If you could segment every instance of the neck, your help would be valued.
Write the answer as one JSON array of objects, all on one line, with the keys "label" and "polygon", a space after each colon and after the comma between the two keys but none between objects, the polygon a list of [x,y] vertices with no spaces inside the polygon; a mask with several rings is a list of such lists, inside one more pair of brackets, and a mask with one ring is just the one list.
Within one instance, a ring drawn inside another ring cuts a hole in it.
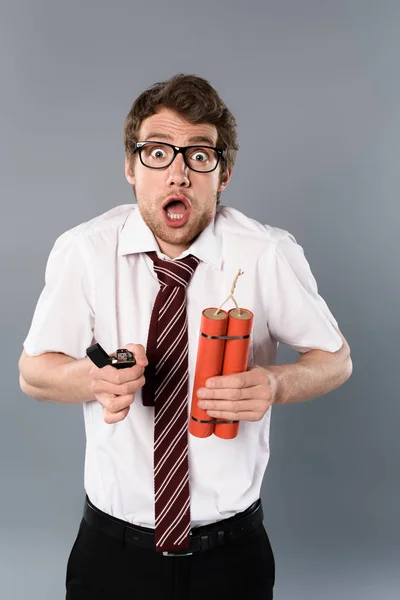
[{"label": "neck", "polygon": [[174,245],[163,241],[156,237],[156,240],[158,244],[160,251],[165,255],[171,259],[177,258],[181,253],[189,247],[189,245]]}]

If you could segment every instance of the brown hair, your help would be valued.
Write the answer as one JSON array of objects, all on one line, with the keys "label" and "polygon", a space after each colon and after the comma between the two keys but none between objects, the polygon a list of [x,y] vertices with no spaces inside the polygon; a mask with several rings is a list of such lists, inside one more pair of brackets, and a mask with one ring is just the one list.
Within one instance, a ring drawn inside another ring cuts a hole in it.
[{"label": "brown hair", "polygon": [[143,120],[155,114],[162,107],[173,110],[192,124],[208,123],[215,126],[218,134],[217,147],[225,149],[226,158],[221,164],[221,178],[226,171],[233,168],[237,152],[239,148],[237,139],[236,120],[216,91],[207,80],[195,75],[176,74],[167,81],[155,83],[141,94],[134,102],[124,122],[124,138],[125,150],[127,157],[131,157],[133,152],[133,144],[138,141],[137,136]]}]

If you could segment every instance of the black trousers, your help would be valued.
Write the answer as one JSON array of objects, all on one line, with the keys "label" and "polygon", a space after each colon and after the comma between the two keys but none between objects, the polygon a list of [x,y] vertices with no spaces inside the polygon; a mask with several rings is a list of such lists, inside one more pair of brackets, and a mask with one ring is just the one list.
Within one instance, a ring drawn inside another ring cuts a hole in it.
[{"label": "black trousers", "polygon": [[186,556],[174,557],[165,556],[152,550],[124,544],[95,529],[82,518],[77,535],[68,560],[66,578],[66,600],[240,600],[272,600],[275,575],[275,565],[273,553],[267,533],[262,523],[253,531],[234,541],[216,548]]}]

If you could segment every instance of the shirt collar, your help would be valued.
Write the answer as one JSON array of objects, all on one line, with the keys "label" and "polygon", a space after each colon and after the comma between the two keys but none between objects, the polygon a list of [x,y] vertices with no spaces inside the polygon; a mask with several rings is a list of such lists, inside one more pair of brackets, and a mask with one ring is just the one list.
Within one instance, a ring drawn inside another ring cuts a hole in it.
[{"label": "shirt collar", "polygon": [[[140,213],[138,206],[134,205],[132,211],[126,220],[120,235],[118,254],[120,256],[131,254],[156,251],[160,259],[169,259],[165,255],[161,253],[156,240],[152,232],[144,221]],[[221,240],[217,235],[215,229],[215,219],[201,233],[191,246],[181,254],[178,258],[183,258],[189,254],[194,255],[202,261],[208,263],[215,268],[220,269],[222,264],[222,245]]]}]

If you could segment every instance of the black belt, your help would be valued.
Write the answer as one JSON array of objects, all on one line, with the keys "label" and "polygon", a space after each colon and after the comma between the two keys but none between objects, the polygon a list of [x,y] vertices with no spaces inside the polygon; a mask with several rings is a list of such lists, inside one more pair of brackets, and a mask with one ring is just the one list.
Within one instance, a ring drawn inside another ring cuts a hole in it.
[{"label": "black belt", "polygon": [[[260,498],[246,510],[231,517],[218,522],[203,526],[192,528],[190,535],[190,542],[189,549],[175,552],[163,552],[163,556],[178,556],[189,555],[195,552],[203,551],[223,545],[237,539],[254,530],[262,523],[264,516]],[[93,505],[86,495],[83,516],[86,522],[105,534],[117,539],[123,543],[154,550],[156,549],[153,529],[136,526],[105,513]]]}]

